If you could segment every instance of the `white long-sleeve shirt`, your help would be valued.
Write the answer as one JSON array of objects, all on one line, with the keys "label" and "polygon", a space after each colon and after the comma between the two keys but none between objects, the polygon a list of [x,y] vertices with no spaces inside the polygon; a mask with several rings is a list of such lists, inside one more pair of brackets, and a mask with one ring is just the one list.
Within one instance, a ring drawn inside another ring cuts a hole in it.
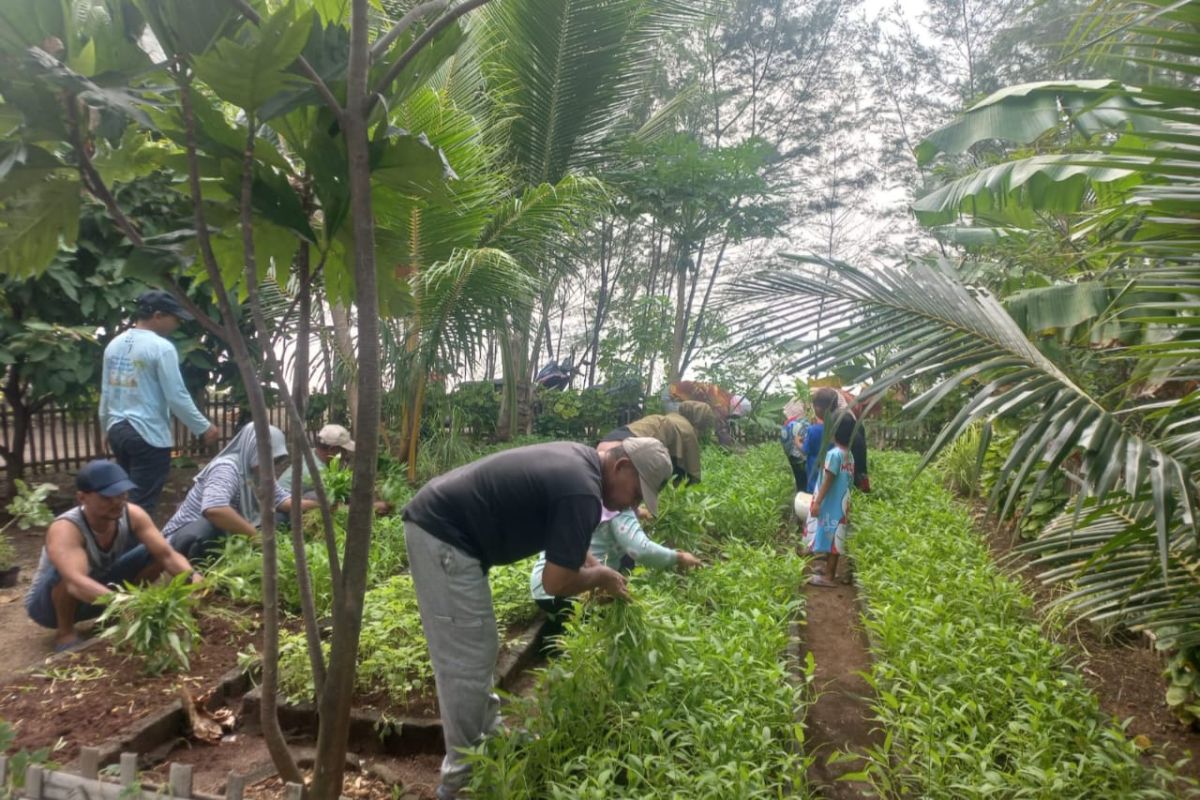
[{"label": "white long-sleeve shirt", "polygon": [[187,392],[180,372],[178,354],[173,343],[150,330],[132,328],[114,338],[105,349],[103,361],[99,415],[102,428],[106,432],[119,421],[128,421],[145,441],[153,447],[168,448],[174,446],[169,416],[173,412],[196,436],[204,433],[210,425]]},{"label": "white long-sleeve shirt", "polygon": [[[609,518],[604,518],[593,533],[590,545],[590,552],[601,564],[616,569],[626,554],[638,563],[656,569],[673,568],[678,562],[678,552],[653,542],[645,533],[636,514],[630,510],[625,510]],[[530,580],[532,597],[536,600],[553,599],[545,590],[541,582],[546,560],[543,552],[531,572]]]}]

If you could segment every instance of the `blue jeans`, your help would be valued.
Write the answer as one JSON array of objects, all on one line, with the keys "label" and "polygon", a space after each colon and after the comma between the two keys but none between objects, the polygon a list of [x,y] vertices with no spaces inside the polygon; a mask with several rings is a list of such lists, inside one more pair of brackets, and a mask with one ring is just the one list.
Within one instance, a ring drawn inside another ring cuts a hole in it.
[{"label": "blue jeans", "polygon": [[128,473],[130,480],[137,486],[129,494],[129,502],[139,506],[152,516],[167,478],[171,464],[171,448],[159,448],[148,444],[128,421],[122,420],[111,427],[107,433],[109,444],[118,464]]},{"label": "blue jeans", "polygon": [[[38,572],[25,598],[25,605],[29,618],[42,627],[53,629],[57,627],[57,619],[51,595],[53,590],[63,579],[54,564],[47,564],[46,568]],[[150,564],[151,556],[145,546],[139,544],[118,558],[107,571],[89,575],[93,580],[106,585],[118,585],[135,580]],[[93,619],[102,614],[103,606],[79,602],[76,607],[75,622]]]}]

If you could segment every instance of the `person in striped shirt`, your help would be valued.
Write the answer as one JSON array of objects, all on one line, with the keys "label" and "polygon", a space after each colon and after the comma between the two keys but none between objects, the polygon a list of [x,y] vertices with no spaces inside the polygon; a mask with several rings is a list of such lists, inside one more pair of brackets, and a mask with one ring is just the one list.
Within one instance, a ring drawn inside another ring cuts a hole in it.
[{"label": "person in striped shirt", "polygon": [[[251,423],[240,430],[223,450],[199,472],[184,501],[163,528],[163,533],[172,547],[191,561],[204,560],[218,552],[226,535],[235,534],[257,538],[262,516],[258,496],[259,469],[255,430]],[[269,426],[273,463],[269,468],[275,470],[288,458],[285,435],[278,428]],[[276,481],[273,506],[280,513],[290,513],[292,500],[288,488]],[[302,500],[302,509],[317,507],[315,500]]]}]

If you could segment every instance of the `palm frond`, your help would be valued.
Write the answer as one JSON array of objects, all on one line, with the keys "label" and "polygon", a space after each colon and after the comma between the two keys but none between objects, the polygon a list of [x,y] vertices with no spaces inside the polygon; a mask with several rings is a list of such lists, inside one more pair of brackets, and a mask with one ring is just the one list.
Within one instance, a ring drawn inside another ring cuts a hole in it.
[{"label": "palm frond", "polygon": [[653,63],[652,41],[664,30],[697,18],[698,10],[681,0],[514,0],[485,7],[486,23],[483,27],[491,46],[484,58],[492,89],[498,96],[497,121],[507,125],[511,160],[519,166],[521,180],[529,184],[556,183],[569,171],[589,162],[597,153],[597,146],[640,87],[641,80]]},{"label": "palm frond", "polygon": [[[818,372],[886,345],[893,355],[860,377],[873,382],[864,398],[873,402],[898,381],[922,374],[934,380],[931,388],[905,405],[921,417],[961,387],[971,395],[925,454],[924,465],[973,421],[1012,417],[1026,425],[1004,464],[991,501],[1006,515],[1037,470],[1055,470],[1072,453],[1081,456],[1082,496],[1102,500],[1118,489],[1155,498],[1154,522],[1162,571],[1167,572],[1171,524],[1176,514],[1197,498],[1191,466],[1170,449],[1168,441],[1148,438],[1121,407],[1108,407],[1033,344],[994,296],[961,283],[952,267],[943,262],[913,262],[905,268],[866,270],[829,259],[785,255],[792,268],[761,271],[743,280],[729,291],[729,299],[743,309],[735,321],[742,330],[742,346],[760,347],[784,341],[800,354],[788,366]],[[826,345],[801,349],[818,331],[828,336]],[[1039,485],[1027,495],[1026,509],[1038,498]],[[1194,520],[1187,526],[1196,538]]]}]

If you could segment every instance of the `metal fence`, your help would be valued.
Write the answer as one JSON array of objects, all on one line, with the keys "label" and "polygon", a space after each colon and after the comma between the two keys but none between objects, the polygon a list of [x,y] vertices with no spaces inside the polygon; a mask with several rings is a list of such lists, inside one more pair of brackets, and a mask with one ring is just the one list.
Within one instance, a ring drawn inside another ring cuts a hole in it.
[{"label": "metal fence", "polygon": [[[100,428],[97,406],[93,403],[59,404],[51,403],[32,416],[24,450],[26,474],[31,475],[72,471],[92,459],[109,457],[104,433]],[[236,433],[241,410],[227,395],[204,398],[198,408],[220,429],[222,445]],[[181,456],[206,456],[212,453],[177,420],[173,420],[175,454]],[[6,402],[0,401],[0,442],[6,448],[11,448],[14,427],[13,410]],[[286,413],[282,406],[269,409],[270,423],[287,431]],[[7,477],[7,464],[0,456],[0,475]]]}]

